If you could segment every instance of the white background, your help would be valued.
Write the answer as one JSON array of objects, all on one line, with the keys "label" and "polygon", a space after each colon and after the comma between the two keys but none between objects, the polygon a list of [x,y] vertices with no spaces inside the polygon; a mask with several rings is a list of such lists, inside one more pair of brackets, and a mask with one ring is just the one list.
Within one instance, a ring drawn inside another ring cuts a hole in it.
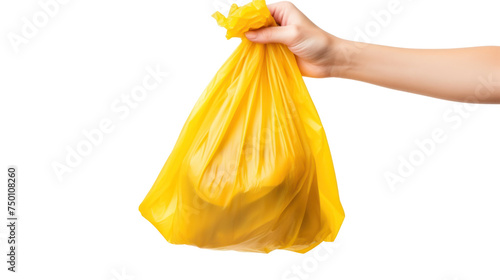
[{"label": "white background", "polygon": [[[140,215],[138,207],[164,164],[190,111],[207,84],[238,43],[239,39],[225,40],[225,31],[209,16],[218,8],[227,8],[228,1],[159,1],[155,0],[123,1],[69,0],[30,38],[16,49],[8,38],[14,33],[20,35],[24,16],[33,23],[33,16],[43,10],[38,1],[0,1],[0,109],[1,134],[0,157],[1,179],[5,182],[7,165],[14,164],[19,167],[19,261],[17,274],[8,273],[2,261],[0,279],[131,279],[144,280],[167,279],[425,279],[500,279],[500,107],[491,104],[466,109],[467,117],[452,111],[465,108],[459,104],[387,89],[355,81],[335,79],[305,79],[326,130],[337,174],[340,194],[347,215],[336,242],[322,245],[305,255],[284,251],[261,254],[204,250],[194,247],[168,244],[151,224]],[[393,15],[386,25],[371,31],[370,41],[378,44],[417,48],[445,48],[500,44],[499,2],[491,0],[462,1],[400,0],[401,12]],[[342,38],[356,39],[356,31],[372,25],[373,13],[387,8],[389,0],[323,1],[292,1],[320,27]],[[102,119],[111,119],[114,129],[60,181],[52,167],[55,161],[64,164],[68,147],[73,149],[86,138],[82,131],[97,129]],[[388,171],[397,174],[400,157],[408,159],[418,148],[414,141],[430,137],[434,129],[442,129],[446,136],[403,182],[391,188],[384,176]],[[157,66],[171,74],[125,117],[110,109],[114,101],[128,95],[148,74],[145,68]],[[7,231],[2,217],[0,232],[1,261],[5,258]],[[6,186],[0,192],[1,217],[5,215]],[[454,118],[447,122],[442,115]]]}]

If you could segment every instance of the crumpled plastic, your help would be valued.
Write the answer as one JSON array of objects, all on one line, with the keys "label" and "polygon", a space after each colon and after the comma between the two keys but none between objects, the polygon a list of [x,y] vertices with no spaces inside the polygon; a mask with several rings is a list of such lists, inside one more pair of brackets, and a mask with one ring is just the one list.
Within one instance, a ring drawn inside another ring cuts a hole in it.
[{"label": "crumpled plastic", "polygon": [[184,244],[213,249],[259,252],[267,253],[276,249],[284,249],[301,253],[305,253],[324,241],[334,241],[344,219],[344,212],[340,202],[334,168],[324,129],[309,94],[293,54],[283,44],[259,44],[251,42],[244,37],[245,32],[263,27],[277,25],[269,11],[264,0],[256,0],[240,8],[233,4],[227,18],[218,12],[213,15],[219,25],[227,29],[227,38],[240,37],[242,42],[217,73],[194,106],[167,161],[139,209],[143,216],[154,225],[167,241],[173,244]]}]

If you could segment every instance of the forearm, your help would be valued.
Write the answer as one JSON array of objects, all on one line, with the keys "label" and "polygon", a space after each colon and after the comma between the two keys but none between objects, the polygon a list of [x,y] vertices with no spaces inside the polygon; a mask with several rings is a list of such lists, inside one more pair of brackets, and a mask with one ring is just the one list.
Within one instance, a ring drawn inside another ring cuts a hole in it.
[{"label": "forearm", "polygon": [[483,47],[452,49],[410,49],[390,47],[363,43],[359,43],[338,39],[335,54],[336,58],[333,76],[357,80],[395,89],[453,101],[484,103],[500,103],[500,47]]}]

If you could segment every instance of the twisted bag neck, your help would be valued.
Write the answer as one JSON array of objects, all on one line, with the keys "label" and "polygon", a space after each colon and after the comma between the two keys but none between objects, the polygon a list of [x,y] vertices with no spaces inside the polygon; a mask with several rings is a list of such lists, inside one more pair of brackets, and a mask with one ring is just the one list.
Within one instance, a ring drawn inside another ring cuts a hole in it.
[{"label": "twisted bag neck", "polygon": [[227,29],[226,39],[229,39],[235,37],[245,39],[245,34],[247,31],[259,29],[263,27],[274,26],[278,26],[267,7],[264,0],[255,0],[250,3],[239,8],[235,3],[231,7],[228,16],[226,17],[219,12],[217,12],[212,15],[217,21],[218,25]]}]

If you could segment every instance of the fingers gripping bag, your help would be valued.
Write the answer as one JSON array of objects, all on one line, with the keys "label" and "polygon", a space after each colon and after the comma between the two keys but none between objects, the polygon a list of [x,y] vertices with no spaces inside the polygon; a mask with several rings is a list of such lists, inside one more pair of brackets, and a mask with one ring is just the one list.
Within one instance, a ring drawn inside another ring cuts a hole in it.
[{"label": "fingers gripping bag", "polygon": [[259,44],[248,41],[243,34],[247,31],[277,25],[263,0],[256,0],[242,7],[232,6],[227,18],[218,12],[213,14],[219,25],[227,29],[227,38],[238,37],[242,39],[241,43],[220,69],[203,93],[190,114],[170,155],[151,189],[139,207],[141,214],[154,225],[167,241],[173,244],[184,244],[213,249],[259,252],[267,253],[278,248],[303,253],[307,252],[322,242],[334,240],[344,219],[344,212],[340,202],[332,159],[324,130],[304,82],[294,56],[284,44]]}]

